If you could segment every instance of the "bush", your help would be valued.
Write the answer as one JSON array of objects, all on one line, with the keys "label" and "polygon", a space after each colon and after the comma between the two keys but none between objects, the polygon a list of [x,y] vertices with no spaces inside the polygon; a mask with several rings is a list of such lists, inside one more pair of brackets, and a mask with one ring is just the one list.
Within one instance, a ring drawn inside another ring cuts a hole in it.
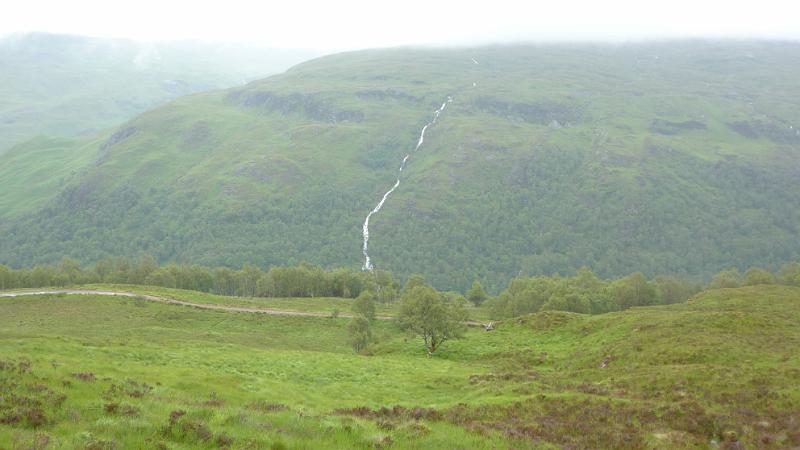
[{"label": "bush", "polygon": [[360,315],[372,322],[375,318],[376,314],[374,296],[370,291],[364,291],[353,301],[352,308],[352,312],[356,315]]},{"label": "bush", "polygon": [[372,334],[369,320],[362,315],[356,315],[350,322],[348,326],[348,334],[349,332],[351,346],[353,347],[354,351],[359,352],[363,350],[368,346],[372,339]]}]

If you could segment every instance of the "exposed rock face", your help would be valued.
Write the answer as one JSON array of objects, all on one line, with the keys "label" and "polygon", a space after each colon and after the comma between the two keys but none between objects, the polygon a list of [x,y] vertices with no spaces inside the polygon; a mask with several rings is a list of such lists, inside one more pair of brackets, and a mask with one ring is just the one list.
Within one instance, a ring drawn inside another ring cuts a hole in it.
[{"label": "exposed rock face", "polygon": [[761,118],[750,121],[742,121],[727,123],[727,126],[741,135],[753,139],[764,137],[778,144],[784,144],[791,145],[800,143],[800,129],[796,129],[792,126],[769,118]]},{"label": "exposed rock face", "polygon": [[691,120],[680,122],[676,122],[660,119],[654,119],[651,124],[650,129],[652,132],[665,135],[674,135],[683,132],[688,131],[703,130],[707,129],[706,125],[700,121]]},{"label": "exposed rock face", "polygon": [[295,113],[302,114],[311,119],[329,123],[350,122],[361,122],[364,118],[363,112],[359,110],[342,109],[338,108],[330,102],[312,94],[304,94],[294,93],[286,95],[265,91],[237,90],[228,95],[227,100],[245,107],[261,109],[285,115]]},{"label": "exposed rock face", "polygon": [[381,100],[393,99],[414,102],[420,102],[419,98],[406,92],[393,89],[388,89],[380,90],[374,89],[376,90],[364,90],[356,92],[356,96],[364,100],[374,99]]},{"label": "exposed rock face", "polygon": [[131,126],[118,130],[101,146],[96,164],[98,165],[103,163],[107,158],[112,148],[116,145],[138,132],[138,128]]},{"label": "exposed rock face", "polygon": [[752,127],[750,123],[746,121],[740,121],[736,122],[732,122],[726,124],[729,128],[743,136],[753,139],[757,139],[759,136],[758,132]]},{"label": "exposed rock face", "polygon": [[481,97],[474,101],[471,106],[480,111],[500,116],[509,120],[539,124],[549,126],[554,122],[561,126],[568,126],[568,124],[577,122],[581,119],[582,110],[579,106],[566,104],[542,102],[528,103],[508,102],[490,97]]}]

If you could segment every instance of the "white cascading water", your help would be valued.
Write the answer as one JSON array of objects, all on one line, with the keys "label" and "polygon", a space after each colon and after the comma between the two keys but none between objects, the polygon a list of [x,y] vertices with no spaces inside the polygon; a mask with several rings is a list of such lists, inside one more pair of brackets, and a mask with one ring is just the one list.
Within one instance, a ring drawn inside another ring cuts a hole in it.
[{"label": "white cascading water", "polygon": [[[379,212],[388,198],[399,185],[401,181],[400,176],[407,162],[411,155],[411,153],[407,153],[404,157],[399,168],[396,181],[392,187],[384,194],[382,198],[372,211],[367,215],[363,225],[362,234],[363,232],[363,243],[362,252],[366,261],[363,266],[363,270],[373,271],[373,266],[368,252],[369,232],[369,222],[371,217],[375,214]],[[440,115],[445,109],[448,104],[453,100],[449,95],[447,99],[434,113],[433,119],[422,128],[417,145],[412,153],[420,149],[423,144],[426,130],[431,126],[435,124]]]}]

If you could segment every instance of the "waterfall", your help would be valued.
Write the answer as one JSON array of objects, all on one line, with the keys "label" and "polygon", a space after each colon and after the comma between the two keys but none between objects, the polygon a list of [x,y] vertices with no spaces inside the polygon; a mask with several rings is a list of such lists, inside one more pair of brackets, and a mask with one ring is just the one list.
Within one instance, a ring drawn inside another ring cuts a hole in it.
[{"label": "waterfall", "polygon": [[435,124],[437,120],[446,107],[453,99],[448,96],[446,101],[442,103],[441,107],[435,111],[432,120],[425,125],[421,130],[417,144],[412,153],[410,153],[406,154],[403,159],[397,172],[397,177],[395,182],[391,188],[385,192],[383,196],[376,206],[369,212],[365,219],[362,230],[363,240],[362,252],[365,260],[362,270],[373,271],[373,266],[368,252],[369,232],[369,222],[372,216],[380,211],[388,198],[400,184],[401,180],[400,177],[405,166],[411,155],[414,152],[418,151],[424,143],[424,138],[426,130],[431,126]]}]

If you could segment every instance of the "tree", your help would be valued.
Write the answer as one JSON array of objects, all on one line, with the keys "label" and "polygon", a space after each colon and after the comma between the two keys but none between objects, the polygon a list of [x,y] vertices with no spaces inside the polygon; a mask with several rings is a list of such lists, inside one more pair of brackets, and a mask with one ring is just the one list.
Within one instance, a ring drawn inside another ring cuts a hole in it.
[{"label": "tree", "polygon": [[130,282],[136,284],[143,284],[149,275],[158,269],[158,265],[154,257],[149,254],[143,254],[139,259],[138,263],[133,270],[130,278]]},{"label": "tree", "polygon": [[410,275],[401,291],[401,295],[404,295],[411,290],[416,287],[421,286],[425,286],[426,284],[424,276],[417,274]]},{"label": "tree", "polygon": [[223,267],[219,267],[214,270],[213,275],[213,293],[220,295],[233,296],[235,292],[236,278],[236,273],[231,269]]},{"label": "tree", "polygon": [[552,278],[544,277],[536,277],[532,278],[521,277],[512,279],[507,288],[498,296],[491,299],[486,302],[490,309],[492,317],[512,317],[537,312],[541,309],[542,305],[549,299],[554,287],[555,282]]},{"label": "tree", "polygon": [[565,295],[555,295],[542,305],[541,310],[544,311],[549,310],[566,311],[587,314],[591,313],[591,303],[588,297],[573,292]]},{"label": "tree", "polygon": [[744,285],[749,286],[766,284],[767,285],[771,284],[775,284],[776,280],[775,276],[770,272],[766,270],[761,268],[754,267],[747,270],[745,274],[745,278]]},{"label": "tree", "polygon": [[710,289],[731,288],[741,287],[742,277],[740,273],[737,269],[733,268],[717,273],[707,287]]},{"label": "tree", "polygon": [[369,320],[365,317],[361,315],[357,315],[352,318],[348,326],[348,332],[351,345],[356,352],[359,352],[368,346],[372,339],[371,329]]},{"label": "tree", "polygon": [[257,297],[271,297],[275,296],[275,282],[270,273],[262,274],[257,283]]},{"label": "tree", "polygon": [[659,295],[662,304],[671,304],[685,301],[701,290],[701,286],[699,286],[695,283],[669,276],[659,276],[654,279]]},{"label": "tree", "polygon": [[397,292],[394,286],[390,285],[389,286],[385,286],[379,289],[377,299],[382,303],[390,303],[395,301],[397,297]]},{"label": "tree", "polygon": [[80,282],[81,280],[82,271],[79,263],[75,260],[64,256],[58,266],[58,272],[66,282],[63,284],[75,284]]},{"label": "tree", "polygon": [[0,290],[10,289],[16,287],[15,278],[14,273],[10,267],[4,265],[0,265]]},{"label": "tree", "polygon": [[652,305],[656,303],[656,289],[641,272],[636,272],[614,282],[611,287],[612,298],[618,309],[623,310],[631,307],[640,306]]},{"label": "tree", "polygon": [[478,306],[488,299],[488,296],[485,291],[483,287],[479,281],[475,280],[466,295],[467,300],[468,300],[476,306]]},{"label": "tree", "polygon": [[164,268],[160,268],[148,274],[144,281],[145,284],[150,285],[172,288],[176,288],[176,279],[168,269]]},{"label": "tree", "polygon": [[255,297],[256,295],[257,283],[262,274],[262,273],[256,266],[249,264],[245,264],[242,270],[237,273],[238,291],[238,295],[244,297]]},{"label": "tree", "polygon": [[401,299],[400,310],[398,317],[401,327],[422,337],[429,355],[433,354],[443,343],[451,339],[459,338],[463,332],[464,326],[463,322],[467,317],[466,310],[461,303],[449,299],[430,287],[422,285],[406,291]]},{"label": "tree", "polygon": [[94,266],[94,270],[100,282],[107,282],[109,277],[110,273],[114,271],[114,263],[113,259],[109,258],[104,259],[96,262]]},{"label": "tree", "polygon": [[795,262],[784,265],[780,270],[778,276],[778,282],[787,285],[800,286],[800,263]]},{"label": "tree", "polygon": [[374,296],[371,291],[364,291],[353,301],[352,308],[353,314],[363,316],[370,321],[374,321],[376,314]]}]

